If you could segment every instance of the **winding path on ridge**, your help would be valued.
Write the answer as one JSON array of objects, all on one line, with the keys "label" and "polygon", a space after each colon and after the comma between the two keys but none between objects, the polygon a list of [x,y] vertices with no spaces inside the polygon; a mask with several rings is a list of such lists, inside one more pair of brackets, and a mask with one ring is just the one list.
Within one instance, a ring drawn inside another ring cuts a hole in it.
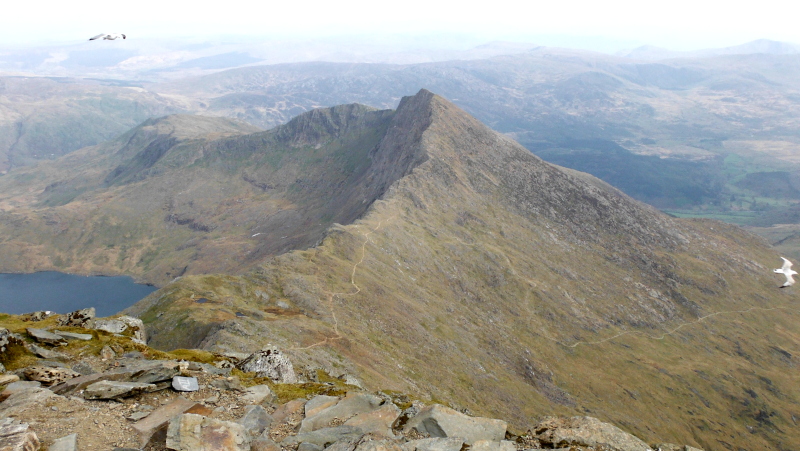
[{"label": "winding path on ridge", "polygon": [[[780,310],[800,312],[799,308],[786,306],[766,307],[753,306],[746,309],[722,311],[713,312],[693,320],[682,323],[658,336],[637,330],[624,331],[604,339],[592,341],[579,341],[569,344],[545,334],[541,336],[547,339],[567,348],[575,348],[582,346],[600,345],[627,335],[639,335],[650,340],[662,340],[674,334],[685,327],[691,326],[703,322],[707,319],[718,316],[747,313],[757,311],[763,312]],[[363,263],[366,256],[366,248],[368,243],[372,242],[370,236],[397,216],[394,215],[388,218],[380,220],[374,228],[362,234],[364,238],[361,248],[361,257],[353,266],[351,272],[350,283],[354,288],[353,292],[332,292],[320,289],[320,291],[326,295],[328,307],[333,323],[333,335],[305,347],[293,347],[288,350],[307,350],[339,340],[343,338],[339,330],[339,325],[334,305],[335,296],[355,296],[361,292],[361,288],[356,284],[355,280],[358,267]],[[537,286],[535,282],[520,275],[507,255],[501,250],[492,245],[477,243],[468,243],[452,235],[446,235],[450,238],[448,241],[471,247],[487,246],[502,255],[513,275],[533,288]],[[390,203],[386,201],[380,200],[376,202]],[[360,227],[361,223],[355,226]]]}]

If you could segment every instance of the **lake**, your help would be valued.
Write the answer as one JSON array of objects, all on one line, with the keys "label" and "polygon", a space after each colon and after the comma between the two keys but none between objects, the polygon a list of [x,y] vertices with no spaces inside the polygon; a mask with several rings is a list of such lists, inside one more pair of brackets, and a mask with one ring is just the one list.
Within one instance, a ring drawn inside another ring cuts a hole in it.
[{"label": "lake", "polygon": [[67,313],[84,308],[95,307],[97,316],[101,317],[113,315],[126,308],[155,291],[156,287],[134,283],[132,278],[125,276],[82,276],[53,272],[38,272],[29,274],[0,274],[0,312],[18,314],[44,310],[49,310],[59,313]]}]

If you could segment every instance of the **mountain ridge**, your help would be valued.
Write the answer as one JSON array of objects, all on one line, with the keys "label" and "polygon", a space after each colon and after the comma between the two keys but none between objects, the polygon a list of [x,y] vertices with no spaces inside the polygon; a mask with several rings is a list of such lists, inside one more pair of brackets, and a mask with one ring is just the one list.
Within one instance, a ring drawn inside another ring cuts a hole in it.
[{"label": "mountain ridge", "polygon": [[[747,445],[767,449],[791,448],[798,438],[791,431],[791,413],[798,403],[787,372],[794,359],[771,349],[795,349],[797,342],[792,331],[798,310],[789,293],[778,289],[767,264],[779,259],[763,240],[732,226],[712,221],[672,219],[591,178],[549,165],[506,137],[488,129],[458,107],[425,91],[403,101],[393,120],[413,115],[419,135],[402,156],[425,155],[425,159],[396,181],[353,224],[331,226],[316,247],[276,255],[242,276],[218,275],[183,276],[130,309],[147,323],[155,348],[199,347],[220,352],[246,352],[271,342],[304,366],[349,372],[369,385],[427,394],[485,414],[498,412],[519,426],[538,411],[568,414],[583,412],[620,425],[649,441],[652,436],[711,449]],[[417,135],[405,132],[390,141]]]}]

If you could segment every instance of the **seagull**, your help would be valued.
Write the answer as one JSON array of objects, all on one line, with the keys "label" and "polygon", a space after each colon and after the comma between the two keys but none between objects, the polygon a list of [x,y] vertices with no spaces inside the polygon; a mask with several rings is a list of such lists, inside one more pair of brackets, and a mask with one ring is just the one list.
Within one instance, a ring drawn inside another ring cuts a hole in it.
[{"label": "seagull", "polygon": [[90,38],[89,40],[96,40],[101,38],[104,40],[115,40],[120,38],[125,39],[126,39],[126,35],[124,34],[113,33],[111,34],[102,33]]},{"label": "seagull", "polygon": [[799,273],[791,269],[792,265],[792,262],[785,258],[781,257],[784,262],[781,268],[777,269],[774,269],[774,273],[780,273],[786,275],[786,282],[779,288],[784,288],[793,285],[795,281],[792,276]]}]

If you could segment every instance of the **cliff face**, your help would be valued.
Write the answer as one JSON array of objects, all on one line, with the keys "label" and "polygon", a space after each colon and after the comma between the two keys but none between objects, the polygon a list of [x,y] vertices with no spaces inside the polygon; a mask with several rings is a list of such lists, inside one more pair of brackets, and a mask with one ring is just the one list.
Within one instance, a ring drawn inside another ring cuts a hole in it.
[{"label": "cliff face", "polygon": [[386,123],[355,189],[369,208],[354,224],[329,226],[319,246],[274,256],[243,276],[187,276],[168,285],[132,308],[153,330],[151,345],[163,348],[200,346],[211,350],[252,351],[272,342],[303,365],[347,370],[371,385],[427,394],[454,402],[479,414],[501,416],[521,427],[541,413],[588,414],[622,426],[645,439],[692,443],[708,449],[729,448],[789,449],[800,444],[792,419],[799,406],[790,371],[796,363],[791,350],[797,348],[797,305],[788,290],[779,291],[770,269],[779,256],[760,239],[731,226],[711,221],[689,221],[674,219],[634,201],[593,177],[549,165],[506,137],[493,132],[444,99],[425,91],[404,100]]}]

